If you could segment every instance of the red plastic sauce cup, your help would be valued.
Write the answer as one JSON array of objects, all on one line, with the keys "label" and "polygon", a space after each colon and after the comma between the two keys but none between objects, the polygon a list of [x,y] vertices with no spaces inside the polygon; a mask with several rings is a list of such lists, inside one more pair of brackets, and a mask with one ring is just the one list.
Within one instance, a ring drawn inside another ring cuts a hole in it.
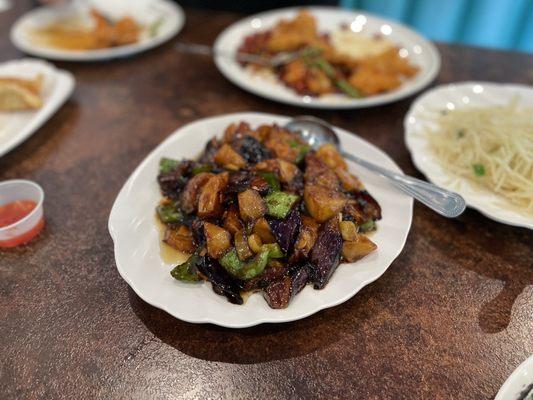
[{"label": "red plastic sauce cup", "polygon": [[26,243],[39,234],[44,226],[44,215],[43,211],[44,191],[39,185],[31,181],[25,180],[8,180],[0,183],[0,206],[4,206],[11,203],[19,201],[30,201],[35,203],[35,207],[22,218],[6,226],[0,227],[0,247],[14,247]]}]

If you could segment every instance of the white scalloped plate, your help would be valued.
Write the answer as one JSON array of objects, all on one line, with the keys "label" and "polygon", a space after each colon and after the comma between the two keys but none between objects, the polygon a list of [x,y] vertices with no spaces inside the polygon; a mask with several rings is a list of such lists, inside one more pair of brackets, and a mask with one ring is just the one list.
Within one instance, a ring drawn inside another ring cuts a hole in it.
[{"label": "white scalloped plate", "polygon": [[382,34],[407,52],[410,61],[421,69],[417,75],[403,83],[401,87],[388,93],[357,99],[338,94],[315,97],[299,95],[279,82],[275,77],[264,74],[253,73],[243,67],[233,59],[225,57],[216,57],[215,62],[218,68],[225,77],[241,88],[257,95],[276,101],[301,107],[331,109],[346,109],[376,106],[396,101],[409,96],[427,86],[434,80],[440,69],[440,56],[435,46],[418,34],[405,26],[367,13],[345,10],[335,7],[313,7],[287,8],[265,12],[247,17],[233,24],[220,33],[214,45],[216,51],[235,53],[247,35],[270,28],[283,18],[293,18],[301,8],[307,9],[316,17],[319,30],[323,32],[333,32],[338,30],[342,24],[353,24],[364,35]]},{"label": "white scalloped plate", "polygon": [[151,37],[147,30],[143,33],[139,42],[133,44],[102,49],[90,50],[65,50],[41,45],[32,40],[31,30],[49,24],[58,18],[72,16],[87,16],[86,3],[75,2],[71,5],[45,6],[36,8],[28,12],[18,19],[12,27],[10,33],[10,37],[14,46],[25,53],[53,60],[86,62],[105,60],[130,56],[156,47],[171,39],[182,29],[185,21],[185,14],[179,5],[172,1],[164,0],[145,0],[141,1],[117,0],[110,1],[104,0],[84,0],[88,4],[105,11],[107,15],[118,18],[128,14],[146,26],[155,23],[160,24],[155,35]]},{"label": "white scalloped plate", "polygon": [[[504,383],[496,395],[495,400],[515,400],[522,399],[522,397],[518,397],[531,385],[533,385],[533,356],[530,356],[521,364],[517,367]],[[528,397],[523,400],[530,400],[532,397]]]},{"label": "white scalloped plate", "polygon": [[[334,306],[348,300],[363,287],[381,276],[400,253],[405,243],[412,219],[412,199],[392,187],[384,180],[363,170],[354,171],[381,205],[383,216],[371,238],[378,246],[378,250],[357,263],[340,265],[325,289],[317,291],[309,285],[296,296],[287,309],[273,311],[266,303],[260,294],[252,294],[243,305],[230,304],[225,298],[214,293],[208,283],[188,284],[177,281],[170,276],[171,266],[161,258],[159,234],[155,219],[154,209],[161,197],[156,180],[159,159],[164,156],[178,158],[190,158],[199,153],[210,138],[221,134],[226,126],[235,121],[247,121],[253,126],[268,123],[284,124],[289,118],[276,115],[249,112],[225,115],[200,120],[178,129],[146,157],[129,178],[115,200],[109,219],[109,230],[114,242],[115,258],[119,273],[139,296],[147,302],[182,320],[195,323],[210,323],[233,328],[241,328],[267,322],[285,322],[304,318],[322,309]],[[397,172],[402,172],[391,158],[378,148],[360,138],[341,129],[336,129],[344,147],[355,154]]]},{"label": "white scalloped plate", "polygon": [[51,64],[40,60],[28,59],[23,59],[0,63],[0,76],[19,77],[25,77],[32,78],[38,74],[42,74],[44,78],[42,91],[41,95],[43,99],[43,105],[39,110],[0,112],[0,157],[8,152],[20,144],[36,132],[61,106],[69,97],[74,89],[75,83],[74,78],[70,72],[63,70],[57,69]]},{"label": "white scalloped plate", "polygon": [[488,106],[508,103],[515,95],[520,97],[519,103],[528,106],[533,106],[533,88],[523,85],[490,83],[486,82],[465,82],[439,86],[423,94],[413,103],[404,120],[405,138],[406,145],[410,152],[414,164],[430,181],[438,185],[457,192],[463,196],[468,206],[477,210],[486,216],[496,221],[511,225],[533,229],[533,216],[526,213],[517,212],[515,207],[509,205],[508,201],[488,189],[474,185],[469,180],[454,175],[445,170],[435,158],[432,153],[425,135],[426,128],[433,124],[440,111],[454,107],[459,108],[470,106]]}]

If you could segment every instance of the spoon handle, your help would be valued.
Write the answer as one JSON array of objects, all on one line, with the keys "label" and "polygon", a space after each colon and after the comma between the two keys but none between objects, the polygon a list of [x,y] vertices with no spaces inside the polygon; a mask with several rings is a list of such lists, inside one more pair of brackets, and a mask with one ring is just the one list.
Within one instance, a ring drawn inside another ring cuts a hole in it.
[{"label": "spoon handle", "polygon": [[344,157],[390,180],[399,189],[407,193],[433,210],[442,215],[449,218],[453,218],[462,214],[466,207],[465,200],[458,194],[432,184],[407,175],[399,174],[388,170],[346,152],[341,152]]}]

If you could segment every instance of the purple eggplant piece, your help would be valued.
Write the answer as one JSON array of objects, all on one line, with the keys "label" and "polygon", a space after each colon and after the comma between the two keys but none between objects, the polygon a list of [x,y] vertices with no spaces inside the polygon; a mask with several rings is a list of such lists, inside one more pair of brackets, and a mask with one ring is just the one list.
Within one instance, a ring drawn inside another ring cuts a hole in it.
[{"label": "purple eggplant piece", "polygon": [[197,269],[212,285],[213,291],[218,294],[226,297],[228,301],[234,304],[243,304],[243,300],[240,293],[242,283],[234,278],[218,263],[218,261],[207,256],[205,256],[201,261],[197,263]]},{"label": "purple eggplant piece", "polygon": [[161,191],[165,197],[177,200],[186,184],[189,176],[195,164],[195,161],[185,160],[179,163],[179,165],[168,172],[160,173],[157,178]]},{"label": "purple eggplant piece", "polygon": [[273,282],[278,280],[284,277],[288,272],[287,268],[284,264],[279,266],[267,266],[261,274],[256,277],[249,280],[245,281],[243,289],[246,291],[251,291],[265,288],[266,287]]},{"label": "purple eggplant piece", "polygon": [[274,218],[268,218],[268,222],[271,230],[282,250],[286,255],[291,251],[298,237],[301,226],[301,215],[297,208],[293,208],[289,213],[285,219],[281,220]]},{"label": "purple eggplant piece", "polygon": [[206,242],[206,240],[204,228],[204,221],[198,218],[195,218],[191,223],[191,230],[193,237],[194,242],[198,247],[203,246]]},{"label": "purple eggplant piece", "polygon": [[240,171],[234,172],[229,175],[228,183],[225,190],[226,195],[235,195],[248,189],[253,178],[253,175],[248,171],[242,170]]},{"label": "purple eggplant piece", "polygon": [[310,276],[309,270],[305,265],[295,270],[290,274],[285,276],[282,278],[272,282],[266,287],[264,289],[263,296],[271,308],[277,309],[286,308],[290,302],[307,284]]},{"label": "purple eggplant piece", "polygon": [[323,289],[328,282],[331,276],[338,266],[340,262],[341,253],[343,241],[340,232],[338,219],[335,217],[323,224],[319,232],[314,246],[310,254],[310,261],[313,266],[313,271],[312,271],[315,289]]},{"label": "purple eggplant piece", "polygon": [[291,182],[287,183],[282,183],[282,190],[288,192],[302,196],[303,196],[304,188],[304,180],[302,172],[298,172]]},{"label": "purple eggplant piece", "polygon": [[311,276],[311,272],[310,268],[307,264],[303,265],[296,269],[292,269],[290,273],[291,281],[291,299],[304,288],[310,280]]},{"label": "purple eggplant piece", "polygon": [[261,177],[256,175],[252,172],[244,170],[239,171],[231,173],[229,177],[228,184],[225,190],[226,196],[231,197],[250,188],[251,188],[259,192],[260,195],[266,195],[270,191],[270,187],[267,181]]},{"label": "purple eggplant piece", "polygon": [[270,191],[271,190],[270,186],[267,181],[263,178],[259,176],[254,175],[250,182],[250,187],[255,190],[258,191],[261,196],[263,196],[267,195]]},{"label": "purple eggplant piece", "polygon": [[214,159],[215,155],[218,151],[221,145],[221,143],[216,139],[218,138],[212,138],[206,145],[203,152],[202,153],[199,158],[199,163],[203,164],[214,163]]},{"label": "purple eggplant piece", "polygon": [[263,296],[265,300],[271,308],[276,309],[282,309],[287,307],[290,301],[291,297],[291,278],[288,276],[286,276],[281,279],[271,283],[265,288],[263,292]]},{"label": "purple eggplant piece", "polygon": [[273,157],[271,152],[260,143],[255,137],[249,135],[245,135],[232,142],[232,146],[248,163],[253,165],[264,160],[269,159]]}]

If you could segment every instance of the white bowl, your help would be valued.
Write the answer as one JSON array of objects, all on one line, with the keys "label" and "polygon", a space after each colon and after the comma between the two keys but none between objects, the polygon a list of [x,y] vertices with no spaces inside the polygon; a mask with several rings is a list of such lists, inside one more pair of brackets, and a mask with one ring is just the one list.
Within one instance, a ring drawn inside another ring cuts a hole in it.
[{"label": "white bowl", "polygon": [[433,154],[425,133],[429,126],[434,123],[440,111],[450,108],[462,108],[472,106],[490,106],[508,104],[515,96],[519,96],[519,103],[530,107],[533,106],[533,90],[530,86],[511,84],[500,84],[484,82],[464,82],[439,86],[423,94],[413,103],[404,120],[405,142],[414,164],[431,182],[462,195],[468,206],[477,210],[486,216],[496,221],[511,225],[533,229],[533,215],[520,212],[505,199],[487,188],[480,187],[472,184],[469,180],[455,175],[446,170],[439,162]]},{"label": "white bowl", "polygon": [[25,200],[29,200],[36,203],[35,208],[26,216],[10,225],[4,227],[0,227],[0,247],[13,247],[11,246],[3,246],[2,243],[14,240],[26,234],[39,225],[42,221],[44,213],[43,211],[44,191],[37,183],[26,180],[9,180],[0,183],[0,206],[6,204],[16,201]]}]

